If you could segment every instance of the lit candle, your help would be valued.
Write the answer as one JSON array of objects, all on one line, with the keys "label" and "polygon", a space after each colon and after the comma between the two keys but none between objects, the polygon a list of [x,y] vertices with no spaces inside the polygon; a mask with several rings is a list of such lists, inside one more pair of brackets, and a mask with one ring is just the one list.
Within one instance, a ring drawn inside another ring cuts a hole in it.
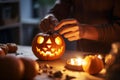
[{"label": "lit candle", "polygon": [[97,56],[99,59],[103,59],[102,55],[98,54]]},{"label": "lit candle", "polygon": [[72,58],[68,60],[67,59],[66,68],[74,70],[82,70],[83,59],[81,58]]}]

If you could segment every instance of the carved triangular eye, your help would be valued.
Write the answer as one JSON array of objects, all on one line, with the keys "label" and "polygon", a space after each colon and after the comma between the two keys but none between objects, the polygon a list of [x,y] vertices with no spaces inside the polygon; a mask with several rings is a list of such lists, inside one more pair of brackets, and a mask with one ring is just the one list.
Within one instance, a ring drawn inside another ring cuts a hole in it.
[{"label": "carved triangular eye", "polygon": [[62,43],[62,41],[60,37],[56,37],[55,39],[55,43],[58,45],[61,45]]},{"label": "carved triangular eye", "polygon": [[44,41],[44,37],[40,36],[37,38],[37,43],[40,44],[42,44]]}]

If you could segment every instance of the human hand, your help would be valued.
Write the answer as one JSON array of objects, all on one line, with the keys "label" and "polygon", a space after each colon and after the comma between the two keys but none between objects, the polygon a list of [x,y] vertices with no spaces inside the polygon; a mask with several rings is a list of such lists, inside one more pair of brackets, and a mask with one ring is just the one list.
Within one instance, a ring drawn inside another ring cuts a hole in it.
[{"label": "human hand", "polygon": [[66,20],[62,20],[54,29],[54,30],[58,30],[61,35],[65,35],[63,36],[68,39],[70,41],[72,41],[77,40],[81,38],[82,32],[80,32],[81,30],[79,29],[81,29],[80,25],[77,20],[73,19],[64,19]]},{"label": "human hand", "polygon": [[39,26],[41,31],[46,32],[55,30],[54,29],[54,28],[58,22],[58,20],[51,14],[48,15],[44,18],[42,19]]}]

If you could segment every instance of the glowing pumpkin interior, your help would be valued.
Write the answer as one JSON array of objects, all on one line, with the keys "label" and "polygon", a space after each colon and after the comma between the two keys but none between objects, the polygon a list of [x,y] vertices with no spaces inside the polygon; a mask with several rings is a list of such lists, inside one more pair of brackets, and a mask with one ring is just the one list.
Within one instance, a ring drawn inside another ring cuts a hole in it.
[{"label": "glowing pumpkin interior", "polygon": [[44,60],[53,60],[58,58],[62,56],[64,52],[65,48],[65,44],[63,39],[60,35],[55,33],[51,34],[46,34],[40,33],[38,34],[37,34],[33,40],[32,45],[32,49],[34,53],[39,59]]}]

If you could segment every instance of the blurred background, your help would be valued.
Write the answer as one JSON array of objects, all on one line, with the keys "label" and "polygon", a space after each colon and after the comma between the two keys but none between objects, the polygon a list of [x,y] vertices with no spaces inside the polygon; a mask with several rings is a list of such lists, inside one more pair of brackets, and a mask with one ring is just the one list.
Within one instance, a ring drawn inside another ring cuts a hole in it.
[{"label": "blurred background", "polygon": [[[56,0],[0,0],[0,43],[12,43],[12,42],[17,44],[20,45],[31,45],[32,40],[35,35],[39,32],[40,32],[40,29],[38,28],[40,20],[45,16],[49,9],[53,7]],[[67,41],[67,46],[69,43],[69,49],[71,49],[75,48],[74,42],[72,43]]]}]

